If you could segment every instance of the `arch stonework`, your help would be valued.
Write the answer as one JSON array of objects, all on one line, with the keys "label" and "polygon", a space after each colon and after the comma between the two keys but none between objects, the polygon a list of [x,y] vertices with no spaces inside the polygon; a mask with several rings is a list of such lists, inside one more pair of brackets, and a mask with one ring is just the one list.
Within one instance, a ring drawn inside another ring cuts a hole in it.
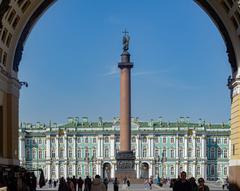
[{"label": "arch stonework", "polygon": [[[56,0],[0,0],[0,164],[4,164],[8,165],[19,164],[18,157],[18,113],[19,93],[21,86],[18,77],[18,71],[24,47],[24,44],[32,28],[41,16]],[[194,0],[209,16],[219,30],[222,36],[226,46],[226,51],[232,71],[231,77],[228,81],[232,97],[231,120],[231,149],[230,172],[230,177],[231,181],[236,182],[240,185],[240,179],[236,179],[240,174],[240,72],[239,68],[240,64],[240,4],[238,0]]]}]

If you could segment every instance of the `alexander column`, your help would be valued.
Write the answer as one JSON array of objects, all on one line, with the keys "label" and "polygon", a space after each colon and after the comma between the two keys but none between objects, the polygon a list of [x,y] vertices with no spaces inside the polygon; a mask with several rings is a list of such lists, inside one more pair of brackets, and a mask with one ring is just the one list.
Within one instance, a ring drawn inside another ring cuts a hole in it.
[{"label": "alexander column", "polygon": [[130,55],[128,51],[129,47],[130,36],[128,34],[125,29],[123,39],[123,52],[121,55],[121,61],[118,65],[118,66],[120,70],[120,150],[117,154],[116,156],[117,164],[117,169],[115,173],[116,177],[120,178],[118,179],[123,179],[125,176],[129,178],[136,178],[136,171],[134,170],[135,158],[135,157],[132,150],[131,152],[131,68],[133,67],[133,63],[130,62]]}]

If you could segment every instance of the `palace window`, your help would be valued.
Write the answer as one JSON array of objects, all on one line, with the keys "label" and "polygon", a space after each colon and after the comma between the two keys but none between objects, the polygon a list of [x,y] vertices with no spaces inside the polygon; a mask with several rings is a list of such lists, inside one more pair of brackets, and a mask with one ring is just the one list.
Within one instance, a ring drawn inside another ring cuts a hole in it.
[{"label": "palace window", "polygon": [[60,147],[59,158],[64,158],[64,150],[65,149],[61,148]]},{"label": "palace window", "polygon": [[85,138],[85,143],[88,143],[88,137]]},{"label": "palace window", "polygon": [[62,165],[60,168],[60,177],[64,177],[64,167]]},{"label": "palace window", "polygon": [[171,137],[171,143],[174,143],[174,139],[175,138]]},{"label": "palace window", "polygon": [[52,149],[51,152],[51,158],[55,158],[55,149]]},{"label": "palace window", "polygon": [[159,155],[159,150],[157,149],[155,149],[155,154],[154,152],[155,157],[158,157]]},{"label": "palace window", "polygon": [[107,157],[105,158],[109,157],[109,149],[107,148],[105,148],[104,153],[104,157]]},{"label": "palace window", "polygon": [[218,148],[218,158],[221,158],[222,151],[221,148]]},{"label": "palace window", "polygon": [[227,144],[228,142],[227,138],[224,138],[224,144]]},{"label": "palace window", "polygon": [[145,135],[143,138],[143,143],[146,143],[147,141],[147,137]]},{"label": "palace window", "polygon": [[201,148],[197,147],[196,152],[196,157],[200,157],[200,149]]},{"label": "palace window", "polygon": [[41,146],[42,143],[42,139],[40,138],[38,142]]},{"label": "palace window", "polygon": [[55,143],[55,139],[53,138],[51,138],[51,143],[54,144]]},{"label": "palace window", "polygon": [[183,150],[184,149],[180,148],[179,153],[179,157],[182,158],[183,158]]},{"label": "palace window", "polygon": [[85,149],[85,158],[88,158],[89,156],[89,151],[87,147]]},{"label": "palace window", "polygon": [[171,158],[174,158],[174,149],[171,149],[170,154]]},{"label": "palace window", "polygon": [[163,149],[162,156],[165,157],[166,157],[166,148],[164,147]]},{"label": "palace window", "polygon": [[226,176],[228,174],[227,171],[227,167],[224,167],[224,175]]},{"label": "palace window", "polygon": [[72,138],[68,138],[68,142],[71,143],[72,143]]},{"label": "palace window", "polygon": [[77,169],[77,172],[78,176],[81,176],[82,172],[81,166],[80,165]]},{"label": "palace window", "polygon": [[63,138],[61,138],[63,137],[59,138],[59,143],[63,143]]},{"label": "palace window", "polygon": [[200,175],[200,166],[197,166],[196,170],[196,174],[199,175]]},{"label": "palace window", "polygon": [[147,157],[147,148],[145,146],[143,149],[143,157]]},{"label": "palace window", "polygon": [[54,177],[55,177],[55,166],[53,165],[51,169],[51,176]]},{"label": "palace window", "polygon": [[73,170],[72,166],[69,166],[68,169],[68,176],[70,176],[70,178],[73,174]]},{"label": "palace window", "polygon": [[192,143],[192,138],[190,136],[188,139],[189,144],[190,143]]},{"label": "palace window", "polygon": [[96,148],[94,148],[93,151],[93,158],[96,158]]},{"label": "palace window", "polygon": [[118,136],[116,136],[116,142],[119,143],[120,137]]},{"label": "palace window", "polygon": [[33,149],[32,152],[32,159],[36,159],[37,158],[36,155],[36,149]]},{"label": "palace window", "polygon": [[93,141],[93,143],[96,143],[96,138],[94,136]]},{"label": "palace window", "polygon": [[227,158],[228,157],[228,153],[227,149],[224,149],[224,158]]},{"label": "palace window", "polygon": [[164,164],[162,169],[163,177],[166,177],[166,166]]},{"label": "palace window", "polygon": [[176,174],[174,172],[174,166],[171,166],[170,171],[171,171],[171,175],[172,175]]},{"label": "palace window", "polygon": [[217,138],[217,144],[221,144],[221,138]]},{"label": "palace window", "polygon": [[192,174],[192,168],[189,164],[188,169],[188,170],[187,174],[191,176]]},{"label": "palace window", "polygon": [[81,158],[81,149],[78,149],[77,152],[77,158]]},{"label": "palace window", "polygon": [[39,152],[39,159],[43,159],[44,157],[44,150],[40,149]]},{"label": "palace window", "polygon": [[199,143],[200,143],[200,138],[198,138],[200,137],[196,138],[196,142]]},{"label": "palace window", "polygon": [[26,160],[29,160],[30,158],[30,150],[28,148],[26,151]]},{"label": "palace window", "polygon": [[162,143],[164,143],[165,145],[166,141],[166,137],[163,137]]},{"label": "palace window", "polygon": [[213,176],[215,173],[215,166],[213,165],[211,165],[210,170],[210,174]]},{"label": "palace window", "polygon": [[179,172],[182,172],[183,171],[183,167],[181,165],[179,168]]},{"label": "palace window", "polygon": [[109,143],[109,137],[107,135],[104,140],[106,142],[104,143]]},{"label": "palace window", "polygon": [[72,148],[69,148],[68,151],[68,157],[71,158],[72,158]]},{"label": "palace window", "polygon": [[188,148],[188,157],[190,157],[191,159],[192,155],[192,148]]},{"label": "palace window", "polygon": [[180,143],[183,143],[183,137],[180,137],[179,140]]},{"label": "palace window", "polygon": [[215,158],[215,148],[212,147],[210,151],[210,158],[213,159]]},{"label": "palace window", "polygon": [[79,143],[81,142],[81,138],[79,136],[77,139],[78,144]]}]

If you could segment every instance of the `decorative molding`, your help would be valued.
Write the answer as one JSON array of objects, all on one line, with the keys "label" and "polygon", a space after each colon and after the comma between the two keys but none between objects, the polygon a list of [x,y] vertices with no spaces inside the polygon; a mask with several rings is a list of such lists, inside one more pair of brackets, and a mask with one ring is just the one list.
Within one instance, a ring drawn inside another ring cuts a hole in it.
[{"label": "decorative molding", "polygon": [[4,15],[8,10],[10,8],[9,3],[10,5],[10,0],[3,0],[1,4],[0,5],[0,31],[3,27],[3,23],[2,22]]}]

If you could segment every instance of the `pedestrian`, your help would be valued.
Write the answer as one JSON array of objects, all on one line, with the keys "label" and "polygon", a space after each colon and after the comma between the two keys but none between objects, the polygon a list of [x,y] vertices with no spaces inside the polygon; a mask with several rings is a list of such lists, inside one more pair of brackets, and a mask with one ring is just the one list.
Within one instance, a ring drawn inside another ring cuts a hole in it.
[{"label": "pedestrian", "polygon": [[203,178],[199,178],[198,180],[199,186],[198,187],[198,191],[210,191],[208,186],[206,185],[205,184],[205,180]]},{"label": "pedestrian", "polygon": [[113,182],[114,191],[118,191],[119,189],[119,180],[118,182],[117,178],[116,176]]},{"label": "pedestrian", "polygon": [[99,175],[96,175],[95,178],[92,183],[91,190],[92,191],[106,191],[106,185],[105,187],[104,183],[102,183]]},{"label": "pedestrian", "polygon": [[78,184],[78,191],[82,191],[83,183],[84,183],[81,177],[80,176],[77,182]]},{"label": "pedestrian", "polygon": [[92,182],[90,178],[88,177],[90,176],[86,176],[85,180],[84,181],[84,191],[90,191],[91,190],[91,186]]},{"label": "pedestrian", "polygon": [[126,175],[123,179],[123,183],[122,188],[123,190],[127,190],[127,178]]},{"label": "pedestrian", "polygon": [[74,185],[73,181],[69,178],[67,178],[68,190],[71,191],[76,191]]},{"label": "pedestrian", "polygon": [[53,183],[54,187],[54,189],[57,185],[57,181],[55,179]]},{"label": "pedestrian", "polygon": [[130,188],[130,181],[131,180],[127,179],[127,190],[131,189]]},{"label": "pedestrian", "polygon": [[108,184],[109,182],[107,178],[106,179],[105,177],[103,182],[106,188],[107,191],[108,189]]},{"label": "pedestrian", "polygon": [[144,190],[148,190],[149,186],[149,182],[148,179],[145,179],[144,184]]},{"label": "pedestrian", "polygon": [[68,186],[63,176],[60,180],[58,191],[68,191]]},{"label": "pedestrian", "polygon": [[177,180],[173,187],[173,191],[191,191],[191,184],[187,181],[186,177],[186,173],[187,172],[183,171],[181,172],[181,176],[179,180]]},{"label": "pedestrian", "polygon": [[75,177],[76,176],[73,176],[72,181],[74,185],[75,190],[76,190],[77,180]]},{"label": "pedestrian", "polygon": [[197,191],[198,189],[198,187],[196,183],[196,179],[193,177],[192,176],[189,180],[189,181],[191,185],[191,190],[193,191]]}]

